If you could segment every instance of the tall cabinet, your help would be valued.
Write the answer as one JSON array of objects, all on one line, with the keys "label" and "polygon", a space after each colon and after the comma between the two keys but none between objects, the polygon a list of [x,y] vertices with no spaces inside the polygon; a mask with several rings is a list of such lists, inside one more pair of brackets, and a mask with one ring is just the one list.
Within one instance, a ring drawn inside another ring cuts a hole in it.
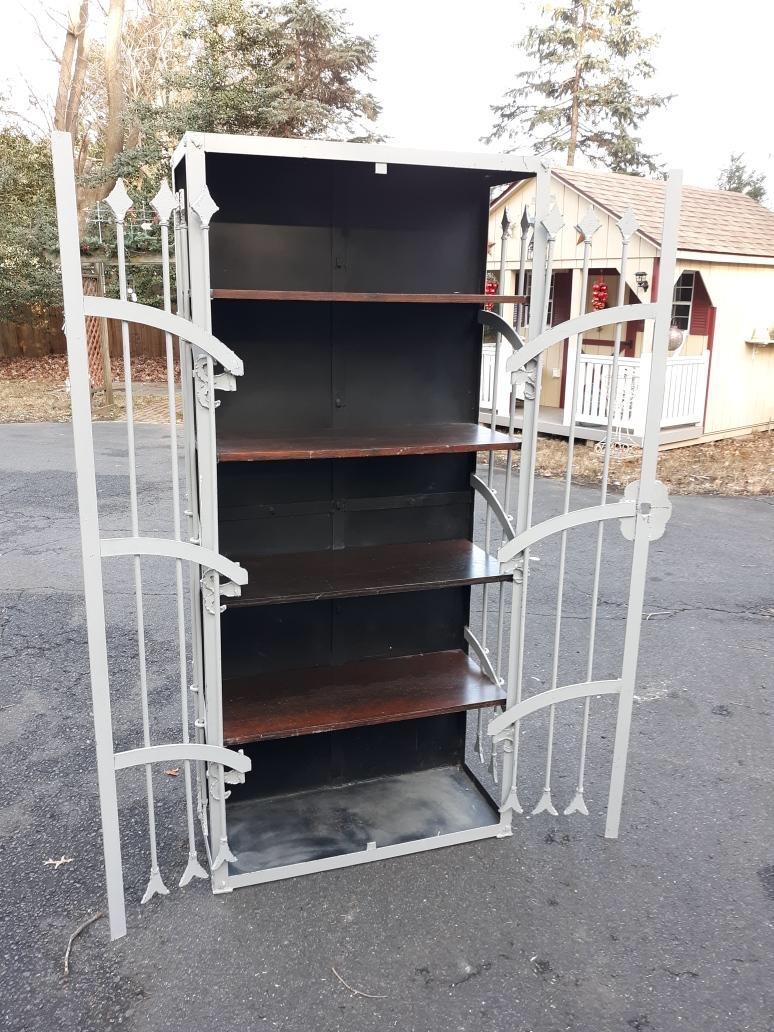
[{"label": "tall cabinet", "polygon": [[[504,687],[490,678],[469,645],[472,586],[506,580],[496,560],[472,542],[476,456],[514,443],[477,423],[490,189],[533,173],[523,161],[426,154],[374,146],[193,135],[183,139],[175,158],[176,188],[185,190],[189,211],[188,287],[192,315],[242,358],[245,370],[234,391],[218,392],[215,456],[196,452],[199,465],[216,457],[217,508],[202,514],[202,526],[221,553],[245,567],[249,579],[238,597],[226,598],[218,633],[203,640],[209,735],[249,754],[253,767],[242,783],[228,784],[225,806],[211,782],[209,805],[212,837],[225,834],[235,859],[214,874],[217,889],[232,887],[495,835],[498,809],[465,764],[467,711],[504,702]],[[191,209],[206,187],[219,209],[206,227]]]}]

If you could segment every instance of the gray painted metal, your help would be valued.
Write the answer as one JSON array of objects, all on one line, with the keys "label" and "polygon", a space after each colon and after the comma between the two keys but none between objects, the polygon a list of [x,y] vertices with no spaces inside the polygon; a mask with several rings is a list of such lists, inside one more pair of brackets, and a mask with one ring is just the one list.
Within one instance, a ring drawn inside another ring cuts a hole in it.
[{"label": "gray painted metal", "polygon": [[[208,234],[210,220],[217,209],[207,189],[204,151],[201,136],[193,136],[186,151],[187,242],[189,261],[191,316],[193,322],[209,334],[211,330],[210,283]],[[200,543],[213,551],[218,552],[217,465],[215,441],[215,384],[212,357],[193,345],[191,353],[193,369],[204,373],[206,389],[197,388],[194,393],[194,412],[196,439]],[[202,718],[208,744],[223,746],[223,732],[220,639],[220,607],[205,604],[201,610],[204,712]],[[224,769],[222,765],[212,765],[207,772],[209,850],[211,857],[211,879],[214,892],[228,891],[228,862],[234,859],[228,844],[225,803],[226,795]],[[213,573],[213,591],[219,596],[218,573]]]},{"label": "gray painted metal", "polygon": [[[659,300],[650,304],[624,305],[628,243],[638,224],[631,210],[617,222],[621,238],[621,267],[617,303],[612,309],[586,313],[551,328],[545,328],[545,314],[551,274],[552,242],[561,223],[557,213],[548,208],[547,189],[538,176],[529,341],[508,359],[506,366],[515,386],[537,361],[537,369],[530,377],[524,405],[523,439],[515,537],[501,546],[498,555],[503,570],[515,573],[506,712],[488,725],[494,743],[503,742],[507,775],[503,780],[502,823],[510,828],[513,812],[522,813],[518,797],[518,747],[521,719],[547,707],[549,715],[544,788],[532,813],[557,813],[551,797],[551,774],[556,704],[584,697],[584,713],[576,793],[564,813],[588,813],[583,794],[590,700],[595,694],[619,694],[616,736],[605,835],[613,838],[618,833],[638,650],[648,544],[662,534],[672,509],[665,490],[655,479],[660,414],[663,397],[674,272],[680,201],[679,175],[671,175],[667,186],[661,265],[665,287]],[[628,486],[621,501],[608,503],[607,494],[614,428],[614,404],[609,402],[599,505],[572,511],[570,505],[575,424],[577,419],[580,351],[584,332],[606,325],[615,325],[610,392],[614,400],[623,322],[642,319],[655,319],[652,368],[648,396],[648,419],[643,444],[641,481]],[[534,481],[535,398],[539,398],[541,357],[549,346],[576,335],[575,374],[571,382],[570,431],[562,512],[532,527],[531,510]],[[554,533],[561,533],[550,689],[537,695],[522,699],[524,637],[530,547]],[[624,536],[634,541],[621,678],[605,682],[593,681],[597,605],[605,522],[617,518]],[[569,530],[584,524],[597,524],[597,530],[585,682],[567,686],[558,685],[564,579]],[[592,237],[600,223],[590,209],[578,227],[584,249],[581,296],[586,297]]]},{"label": "gray painted metal", "polygon": [[[500,822],[454,833],[248,873],[229,872],[235,859],[229,846],[225,807],[226,785],[243,779],[251,761],[223,746],[220,622],[221,597],[235,595],[248,578],[243,568],[218,554],[215,390],[233,390],[243,362],[211,333],[208,230],[217,208],[206,185],[205,150],[305,154],[332,159],[363,160],[341,145],[292,144],[188,134],[177,153],[186,155],[186,192],[174,196],[165,183],[154,200],[162,232],[164,311],[128,303],[122,221],[131,201],[120,181],[110,200],[116,215],[120,301],[82,297],[70,137],[55,133],[53,143],[70,369],[100,798],[112,936],[125,934],[125,922],[115,772],[130,766],[145,766],[152,875],[144,899],[167,891],[161,879],[156,848],[151,764],[178,760],[184,763],[189,854],[180,885],[205,874],[196,856],[190,764],[195,764],[198,809],[214,892],[511,833],[513,814],[523,812],[518,797],[518,752],[521,721],[547,707],[549,718],[544,789],[532,813],[557,813],[550,794],[556,705],[583,698],[584,716],[576,791],[565,813],[587,813],[583,792],[590,699],[603,694],[619,695],[616,734],[605,834],[615,838],[619,827],[649,542],[662,534],[672,508],[655,475],[671,306],[669,289],[653,304],[623,305],[628,242],[637,225],[630,212],[619,221],[622,249],[618,304],[608,311],[584,313],[558,326],[546,327],[555,240],[564,220],[551,199],[551,171],[541,162],[519,165],[519,172],[537,171],[535,216],[522,212],[518,288],[523,293],[530,233],[533,237],[532,276],[527,340],[496,313],[482,312],[478,321],[496,330],[495,381],[503,339],[515,350],[505,366],[511,381],[509,435],[514,438],[518,386],[525,386],[518,488],[514,516],[509,515],[516,451],[507,455],[504,505],[493,489],[493,455],[485,479],[474,475],[470,482],[486,503],[485,548],[490,550],[492,517],[500,524],[503,542],[498,553],[502,569],[513,574],[507,676],[502,671],[505,636],[505,588],[499,584],[496,648],[491,651],[486,640],[490,585],[483,586],[483,625],[480,639],[467,627],[464,637],[492,682],[507,685],[506,709],[489,720],[490,770],[497,781],[497,747],[503,746]],[[614,428],[613,404],[608,409],[600,505],[570,509],[574,426],[578,408],[578,366],[583,333],[605,325],[616,325],[611,389],[614,389],[623,321],[656,319],[640,482],[628,487],[621,502],[607,502],[607,481]],[[121,320],[127,396],[127,440],[129,460],[131,536],[100,539],[85,349],[85,314]],[[172,539],[141,537],[139,529],[128,327],[130,320],[158,327],[166,334],[171,476],[174,529]],[[141,555],[165,556],[175,560],[182,743],[152,745],[144,653]],[[143,746],[114,754],[108,683],[101,560],[115,555],[134,558]],[[569,337],[576,337],[568,458],[561,512],[535,526],[532,519],[542,362],[546,348]],[[624,535],[634,542],[621,677],[593,681],[594,636],[604,524],[616,518]],[[587,524],[598,525],[586,679],[576,684],[558,685],[564,576],[570,529]],[[525,640],[531,548],[557,532],[561,537],[550,690],[524,697]],[[179,338],[189,540],[183,540],[180,511],[173,336]],[[668,182],[661,261],[663,283],[674,280],[680,178],[673,174]],[[582,297],[588,284],[592,237],[600,223],[590,210],[578,226],[584,250]],[[168,228],[173,216],[178,276],[178,315],[171,315]],[[191,604],[191,678],[188,682],[182,563],[188,563]],[[508,218],[503,219],[500,292],[506,292]],[[483,761],[485,724],[480,710],[476,746]],[[195,742],[189,740],[188,707],[193,699]],[[427,164],[452,164],[453,155],[437,162],[430,155]],[[514,320],[521,329],[521,305]],[[216,375],[216,361],[227,371]]]},{"label": "gray painted metal", "polygon": [[[489,311],[485,309],[481,309],[478,316],[478,322],[482,325],[486,326],[495,330],[500,336],[505,338],[515,351],[524,346],[524,342],[513,325],[509,323],[499,314],[493,311]],[[504,293],[501,288],[500,293]]]},{"label": "gray painted metal", "polygon": [[658,302],[623,305],[599,311],[589,312],[547,329],[533,339],[507,360],[506,367],[507,371],[512,373],[524,368],[530,362],[552,345],[558,343],[571,336],[616,323],[625,322],[630,319],[643,320],[654,319],[658,311]]},{"label": "gray painted metal", "polygon": [[[164,312],[128,302],[123,220],[132,203],[120,179],[107,201],[116,218],[120,301],[83,297],[71,141],[69,134],[55,133],[52,137],[73,418],[97,760],[111,936],[125,935],[126,927],[115,772],[138,765],[145,768],[151,874],[143,900],[168,892],[161,876],[157,849],[152,764],[177,760],[184,764],[185,808],[189,851],[180,885],[207,875],[197,859],[190,764],[195,763],[201,793],[208,765],[221,786],[224,766],[240,777],[250,768],[250,759],[198,734],[196,742],[190,742],[188,711],[192,695],[198,710],[195,726],[200,726],[201,651],[197,620],[201,620],[200,583],[214,581],[216,593],[234,595],[247,580],[246,570],[219,554],[199,532],[197,473],[203,468],[199,456],[208,449],[214,464],[214,405],[208,404],[207,442],[198,442],[193,425],[194,399],[191,350],[207,364],[207,391],[197,390],[198,408],[210,399],[215,388],[229,383],[213,376],[213,360],[223,363],[230,381],[243,370],[241,360],[211,334],[209,323],[198,327],[171,312],[168,226],[177,201],[166,183],[153,201],[160,223]],[[130,537],[100,538],[85,340],[85,316],[89,314],[121,320],[126,406]],[[173,532],[171,539],[141,536],[135,456],[132,378],[128,324],[131,320],[157,327],[165,332],[167,367],[167,406],[169,422]],[[146,669],[141,556],[165,556],[175,561],[182,742],[153,745]],[[101,560],[120,556],[131,557],[134,567],[142,747],[115,753],[113,744]],[[185,471],[189,489],[189,541],[182,537],[173,335],[179,338],[184,416]],[[189,686],[183,583],[183,562],[191,570],[193,638],[193,685]],[[186,261],[178,262],[179,289],[186,294]],[[181,232],[178,212],[174,242],[185,252],[186,234]],[[203,826],[207,828],[206,807],[198,803]],[[206,498],[211,499],[210,484],[205,484]]]},{"label": "gray painted metal", "polygon": [[162,745],[117,752],[114,757],[114,765],[116,770],[129,768],[134,766],[160,762],[167,763],[177,760],[209,762],[227,766],[241,773],[246,773],[251,769],[252,761],[243,753],[212,745],[186,742]]},{"label": "gray painted metal", "polygon": [[619,694],[623,686],[623,679],[611,679],[592,682],[584,682],[553,688],[525,699],[507,710],[491,722],[487,732],[495,738],[504,738],[509,729],[524,717],[547,707],[553,707],[560,702],[608,694]]},{"label": "gray painted metal", "polygon": [[476,656],[482,670],[496,686],[505,683],[499,675],[492,664],[490,657],[490,650],[480,641],[469,627],[464,628],[464,638]]},{"label": "gray painted metal", "polygon": [[215,571],[238,585],[245,585],[248,578],[247,571],[238,564],[203,546],[180,540],[144,537],[132,537],[128,538],[101,538],[101,553],[103,557],[139,555],[149,555],[162,556],[184,560]]},{"label": "gray painted metal", "polygon": [[243,375],[244,367],[241,359],[209,331],[190,323],[187,319],[177,315],[134,302],[93,296],[89,296],[84,298],[84,311],[86,315],[145,325],[182,338],[209,355],[233,375]]},{"label": "gray painted metal", "polygon": [[91,415],[91,409],[76,197],[71,138],[69,134],[57,132],[52,135],[52,154],[57,213],[72,411],[84,585],[97,772],[111,939],[116,939],[126,934],[126,923],[116,787],[113,763],[114,748],[108,678],[108,666],[101,559],[99,552],[99,522]]},{"label": "gray painted metal", "polygon": [[[658,302],[654,331],[653,349],[640,477],[640,496],[647,496],[655,484],[659,445],[659,432],[665,382],[673,292],[668,287],[674,283],[681,194],[681,174],[673,171],[667,181],[659,276],[663,285]],[[605,834],[606,838],[617,838],[619,830],[639,647],[650,536],[649,513],[640,509],[636,517],[630,585],[625,632],[622,677],[625,683],[619,701]]]},{"label": "gray painted metal", "polygon": [[568,530],[587,524],[634,516],[637,510],[637,501],[629,498],[619,501],[562,513],[546,520],[513,537],[510,541],[503,545],[497,555],[502,567],[510,573],[520,561],[519,557],[533,545],[556,533],[566,534]]},{"label": "gray painted metal", "polygon": [[486,502],[491,514],[495,515],[507,540],[513,540],[515,533],[513,526],[513,517],[508,514],[500,501],[496,490],[476,474],[472,474],[470,480],[471,485],[482,497]]},{"label": "gray painted metal", "polygon": [[218,891],[225,891],[250,885],[262,884],[304,875],[324,872],[446,847],[503,836],[504,830],[499,822],[484,827],[391,845],[371,848],[359,852],[342,854],[301,863],[229,876],[226,888]]}]

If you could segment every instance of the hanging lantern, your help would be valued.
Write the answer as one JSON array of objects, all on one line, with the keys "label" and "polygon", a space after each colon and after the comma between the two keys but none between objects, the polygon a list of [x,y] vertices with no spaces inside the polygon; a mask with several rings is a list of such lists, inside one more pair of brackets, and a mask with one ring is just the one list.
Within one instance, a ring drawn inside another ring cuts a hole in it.
[{"label": "hanging lantern", "polygon": [[601,311],[607,306],[608,298],[608,289],[604,280],[600,278],[593,283],[592,292],[592,308],[596,311]]}]

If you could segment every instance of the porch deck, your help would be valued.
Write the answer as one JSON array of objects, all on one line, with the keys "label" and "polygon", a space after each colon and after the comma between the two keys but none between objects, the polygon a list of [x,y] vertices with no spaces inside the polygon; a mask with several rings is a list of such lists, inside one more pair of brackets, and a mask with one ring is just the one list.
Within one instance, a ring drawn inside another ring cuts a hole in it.
[{"label": "porch deck", "polygon": [[[563,409],[556,407],[540,406],[538,424],[539,433],[569,438],[569,426],[563,422]],[[685,442],[701,437],[703,432],[700,425],[663,428],[660,434],[660,444],[665,445]],[[604,441],[605,426],[576,425],[575,440]],[[491,409],[482,406],[479,411],[479,420],[489,427],[491,420]],[[508,419],[498,413],[497,420],[498,429],[507,431]],[[523,424],[523,411],[517,408],[515,423],[516,429],[521,429]],[[631,437],[633,443],[641,445],[642,437],[634,433]]]}]

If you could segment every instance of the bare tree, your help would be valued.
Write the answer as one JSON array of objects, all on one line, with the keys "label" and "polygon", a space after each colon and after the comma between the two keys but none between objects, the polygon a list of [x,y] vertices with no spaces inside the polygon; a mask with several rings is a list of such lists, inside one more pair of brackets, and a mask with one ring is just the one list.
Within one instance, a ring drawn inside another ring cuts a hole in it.
[{"label": "bare tree", "polygon": [[122,70],[122,33],[124,14],[124,0],[110,0],[107,18],[104,58],[104,67],[107,102],[107,122],[105,130],[105,143],[103,159],[105,166],[110,165],[123,149],[125,137],[124,113],[125,107],[125,97]]},{"label": "bare tree", "polygon": [[54,113],[54,129],[72,132],[77,123],[84,82],[88,65],[88,40],[87,31],[89,8],[89,0],[72,0],[68,10],[65,40],[60,61],[58,85]]}]

